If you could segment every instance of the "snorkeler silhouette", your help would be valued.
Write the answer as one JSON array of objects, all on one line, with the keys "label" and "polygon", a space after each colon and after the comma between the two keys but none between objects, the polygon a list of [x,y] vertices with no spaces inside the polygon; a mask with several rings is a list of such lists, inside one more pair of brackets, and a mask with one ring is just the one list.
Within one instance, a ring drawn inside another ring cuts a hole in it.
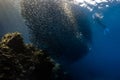
[{"label": "snorkeler silhouette", "polygon": [[102,21],[103,16],[101,14],[97,13],[96,13],[92,16],[94,20],[94,21],[101,26],[104,30],[104,31],[105,36],[108,32],[109,34],[109,29]]}]

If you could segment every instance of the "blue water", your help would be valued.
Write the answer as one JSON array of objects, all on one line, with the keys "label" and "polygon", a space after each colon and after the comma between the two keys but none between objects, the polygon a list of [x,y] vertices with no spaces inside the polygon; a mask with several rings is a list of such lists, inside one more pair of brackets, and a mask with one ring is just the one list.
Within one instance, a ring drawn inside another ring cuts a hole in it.
[{"label": "blue water", "polygon": [[[70,66],[69,70],[73,76],[74,78],[74,80],[120,80],[120,34],[119,36],[120,32],[120,6],[119,2],[115,1],[112,2],[102,3],[101,4],[109,5],[109,7],[103,7],[102,9],[98,9],[98,7],[90,5],[88,6],[94,7],[94,10],[92,11],[87,10],[89,9],[84,8],[85,10],[83,11],[87,12],[88,17],[91,24],[91,26],[93,34],[93,41],[92,43],[90,52],[84,57],[81,59],[80,59]],[[26,32],[26,28],[27,29],[22,20],[20,15],[16,12],[12,12],[11,10],[16,10],[15,8],[11,6],[1,5],[1,6],[5,8],[4,10],[0,10],[1,14],[0,12],[0,34],[3,35],[4,33],[17,31],[22,32],[26,42],[29,42],[28,37],[28,33]],[[110,31],[108,33],[104,34],[104,30],[99,24],[95,23],[92,17],[93,14],[97,12],[100,13],[104,16],[102,20],[107,27]],[[10,11],[8,13],[8,7]],[[14,14],[16,14],[17,13],[16,17]],[[6,3],[5,1],[4,4]],[[6,1],[8,0],[4,0]],[[1,2],[0,4],[2,4]],[[2,0],[1,1],[2,3]],[[4,14],[5,13],[7,14]]]},{"label": "blue water", "polygon": [[[93,39],[92,48],[88,55],[82,59],[81,59],[75,63],[72,67],[72,71],[74,76],[76,77],[75,80],[120,80],[120,35],[119,37],[120,31],[120,13],[120,4],[116,3],[106,3],[111,5],[110,6],[109,8],[105,8],[100,11],[99,9],[94,10],[97,11],[103,14],[104,17],[102,21],[104,21],[105,25],[109,28],[110,32],[109,33],[105,35],[103,29],[99,26],[101,25],[93,24],[92,25],[93,35]],[[90,15],[91,17],[91,14]]]}]

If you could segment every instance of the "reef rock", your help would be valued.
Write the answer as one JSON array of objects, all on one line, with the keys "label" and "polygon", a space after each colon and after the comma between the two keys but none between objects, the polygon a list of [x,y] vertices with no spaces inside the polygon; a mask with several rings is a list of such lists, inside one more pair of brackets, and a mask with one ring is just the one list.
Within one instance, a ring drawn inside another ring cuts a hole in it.
[{"label": "reef rock", "polygon": [[47,55],[45,51],[40,50],[36,48],[30,44],[24,44],[23,39],[21,36],[21,34],[17,32],[13,33],[6,34],[4,37],[3,36],[0,42],[0,80],[70,80],[68,76],[67,78],[66,76],[58,64],[59,63],[55,63],[55,62],[51,57]]},{"label": "reef rock", "polygon": [[91,36],[91,31],[89,23],[85,14],[82,10],[81,7],[66,0],[22,0],[21,3],[21,13],[23,17],[25,20],[25,22],[29,29],[29,31],[31,35],[31,40],[33,44],[40,48],[47,50],[52,53],[52,56],[57,56],[61,57],[61,58],[71,62],[71,61],[75,61],[82,57],[89,51],[92,35]]}]

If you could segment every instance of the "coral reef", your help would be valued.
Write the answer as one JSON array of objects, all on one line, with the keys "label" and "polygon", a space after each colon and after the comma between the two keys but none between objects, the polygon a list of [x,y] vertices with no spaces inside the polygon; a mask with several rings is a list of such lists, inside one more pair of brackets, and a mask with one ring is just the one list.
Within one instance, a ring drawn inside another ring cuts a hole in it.
[{"label": "coral reef", "polygon": [[31,35],[31,40],[33,44],[40,48],[47,50],[53,54],[50,55],[55,55],[60,57],[60,58],[64,56],[64,60],[65,59],[71,62],[72,60],[73,62],[75,61],[82,57],[89,51],[90,43],[91,43],[92,35],[89,23],[85,14],[82,10],[80,6],[79,6],[75,4],[69,2],[71,1],[63,0],[21,0],[21,13],[23,17]]},{"label": "coral reef", "polygon": [[59,64],[54,61],[51,57],[46,54],[46,52],[38,49],[33,46],[31,45],[33,44],[24,44],[23,39],[21,36],[21,34],[17,32],[13,33],[9,33],[2,37],[1,41],[0,42],[0,80],[71,80],[70,77],[67,77],[67,73],[66,75],[62,68],[60,68]]}]

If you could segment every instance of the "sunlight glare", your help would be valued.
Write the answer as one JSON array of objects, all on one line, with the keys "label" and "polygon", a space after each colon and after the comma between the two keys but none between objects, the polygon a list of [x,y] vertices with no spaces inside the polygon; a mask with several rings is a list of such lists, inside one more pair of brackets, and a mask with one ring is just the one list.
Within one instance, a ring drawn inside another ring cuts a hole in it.
[{"label": "sunlight glare", "polygon": [[[86,7],[88,10],[93,11],[93,7],[99,5],[97,4],[107,3],[109,1],[107,0],[74,0],[75,3],[80,5],[82,7]],[[98,6],[99,9],[102,9],[102,6]],[[110,7],[108,5],[105,7]]]},{"label": "sunlight glare", "polygon": [[82,3],[86,2],[90,4],[95,5],[96,3],[107,2],[107,0],[76,0],[74,1],[78,3]]}]

